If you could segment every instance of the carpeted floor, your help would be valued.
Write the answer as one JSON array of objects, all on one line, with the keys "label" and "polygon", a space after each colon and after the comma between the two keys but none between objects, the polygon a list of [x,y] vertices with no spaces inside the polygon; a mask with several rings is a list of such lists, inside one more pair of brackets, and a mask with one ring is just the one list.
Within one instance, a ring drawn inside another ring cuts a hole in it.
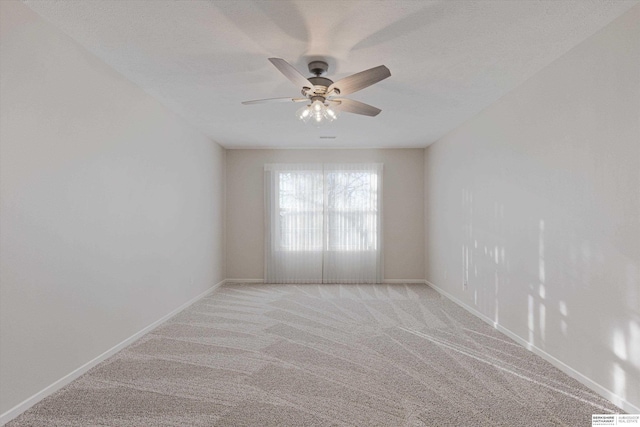
[{"label": "carpeted floor", "polygon": [[618,408],[424,285],[295,285],[227,284],[9,423],[9,426],[300,426],[590,426],[592,413],[623,412]]}]

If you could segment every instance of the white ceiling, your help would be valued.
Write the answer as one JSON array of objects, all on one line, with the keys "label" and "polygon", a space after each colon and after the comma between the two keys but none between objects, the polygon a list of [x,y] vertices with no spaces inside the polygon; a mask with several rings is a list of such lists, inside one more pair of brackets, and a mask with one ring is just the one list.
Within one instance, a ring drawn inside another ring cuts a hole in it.
[{"label": "white ceiling", "polygon": [[[226,148],[323,147],[425,147],[451,131],[636,4],[639,0],[627,1],[580,0],[520,1],[259,1],[180,1],[158,0],[46,1],[24,0],[27,5],[151,95]],[[241,101],[275,97],[299,96],[299,91],[266,58],[283,57],[307,76],[308,59],[326,59],[330,66],[328,77],[334,80],[384,63],[391,71],[392,77],[348,97],[382,108],[382,113],[374,118],[345,113],[337,121],[319,129],[296,120],[294,114],[301,104],[241,105]]]}]

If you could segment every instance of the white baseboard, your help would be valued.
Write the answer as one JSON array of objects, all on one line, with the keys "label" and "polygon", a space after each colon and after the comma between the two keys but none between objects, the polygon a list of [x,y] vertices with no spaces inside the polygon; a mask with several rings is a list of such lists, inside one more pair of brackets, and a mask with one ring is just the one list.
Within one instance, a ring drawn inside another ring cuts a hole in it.
[{"label": "white baseboard", "polygon": [[57,391],[82,375],[98,364],[121,350],[185,309],[213,291],[226,281],[222,280],[202,293],[191,299],[172,311],[116,345],[80,367],[51,384],[32,396],[0,415],[0,426],[2,426],[18,416],[43,399]]},{"label": "white baseboard", "polygon": [[232,279],[227,279],[223,282],[228,283],[264,283],[264,279],[238,279],[230,278]]},{"label": "white baseboard", "polygon": [[[383,279],[383,283],[387,284],[402,283],[418,283],[422,284],[425,282],[424,279]],[[226,279],[224,283],[265,283],[263,279]]]},{"label": "white baseboard", "polygon": [[445,297],[487,323],[519,344],[526,348],[550,363],[563,372],[621,408],[625,411],[632,414],[636,414],[640,413],[640,408],[624,399],[571,367],[543,350],[531,344],[521,337],[497,323],[493,320],[427,280],[423,282]]}]

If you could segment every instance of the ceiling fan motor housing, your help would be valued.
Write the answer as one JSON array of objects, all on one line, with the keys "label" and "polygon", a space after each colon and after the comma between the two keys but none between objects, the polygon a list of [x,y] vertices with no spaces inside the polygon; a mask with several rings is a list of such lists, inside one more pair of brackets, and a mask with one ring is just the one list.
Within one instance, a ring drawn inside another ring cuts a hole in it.
[{"label": "ceiling fan motor housing", "polygon": [[333,85],[333,81],[327,78],[323,77],[311,77],[307,79],[315,86],[324,86],[329,87],[332,83]]},{"label": "ceiling fan motor housing", "polygon": [[305,91],[306,88],[303,87],[302,94],[306,96],[314,94],[313,95],[325,96],[327,93],[327,88],[334,82],[326,77],[317,77],[311,77],[307,80],[314,85],[314,88],[310,88],[310,91]]}]

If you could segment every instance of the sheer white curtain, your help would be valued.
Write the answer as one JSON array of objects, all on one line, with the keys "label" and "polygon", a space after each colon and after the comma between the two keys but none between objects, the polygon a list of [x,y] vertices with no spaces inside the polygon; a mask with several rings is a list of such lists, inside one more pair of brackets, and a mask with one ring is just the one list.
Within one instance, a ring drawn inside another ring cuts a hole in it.
[{"label": "sheer white curtain", "polygon": [[382,239],[382,164],[266,164],[265,169],[265,278],[268,283],[379,283],[383,280]]},{"label": "sheer white curtain", "polygon": [[265,278],[268,283],[322,283],[323,243],[323,172],[322,165],[314,164],[266,164],[265,169],[265,231]]},{"label": "sheer white curtain", "polygon": [[382,211],[381,207],[382,193],[382,164],[324,164],[325,200],[324,210],[325,240],[326,244],[324,254],[323,283],[379,283],[383,280],[382,267]]}]

